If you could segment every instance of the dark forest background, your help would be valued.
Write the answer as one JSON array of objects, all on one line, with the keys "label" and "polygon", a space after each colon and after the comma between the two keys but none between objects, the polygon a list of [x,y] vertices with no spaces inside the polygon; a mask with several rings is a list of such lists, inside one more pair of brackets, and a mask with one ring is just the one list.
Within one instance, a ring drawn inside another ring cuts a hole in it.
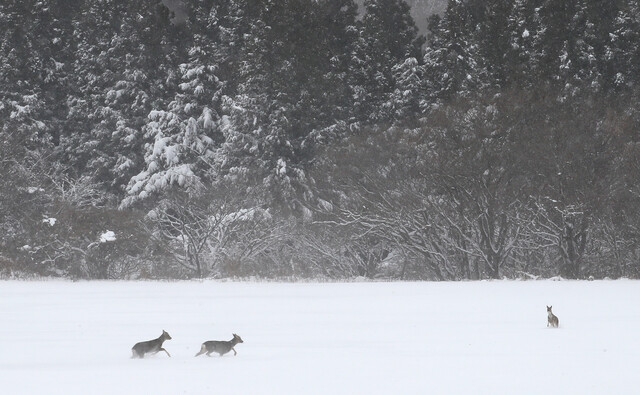
[{"label": "dark forest background", "polygon": [[423,37],[403,0],[365,0],[359,8],[353,0],[203,0],[184,3],[180,19],[161,2],[142,0],[3,0],[0,5],[0,275],[4,277],[52,276],[99,279],[222,277],[303,278],[372,278],[434,280],[561,277],[567,278],[640,277],[640,1],[633,0],[449,0],[444,11],[418,23],[429,28]]}]

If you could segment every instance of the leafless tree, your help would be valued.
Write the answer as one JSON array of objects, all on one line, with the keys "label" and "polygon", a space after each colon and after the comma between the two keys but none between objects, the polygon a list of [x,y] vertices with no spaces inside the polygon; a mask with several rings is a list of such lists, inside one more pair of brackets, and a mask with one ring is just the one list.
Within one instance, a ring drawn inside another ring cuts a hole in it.
[{"label": "leafless tree", "polygon": [[177,191],[163,199],[146,217],[152,225],[151,232],[158,242],[177,264],[198,277],[214,275],[218,272],[236,272],[240,263],[254,257],[269,247],[273,242],[273,234],[265,224],[271,220],[271,214],[261,207],[228,190],[209,190],[195,194]]}]

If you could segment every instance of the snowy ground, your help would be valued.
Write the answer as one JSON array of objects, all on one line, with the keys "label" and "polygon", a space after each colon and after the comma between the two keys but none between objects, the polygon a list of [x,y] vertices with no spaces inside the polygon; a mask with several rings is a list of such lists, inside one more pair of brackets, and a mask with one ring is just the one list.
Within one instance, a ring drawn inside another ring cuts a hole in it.
[{"label": "snowy ground", "polygon": [[[455,394],[638,394],[638,368],[640,364],[640,281],[554,282],[370,283],[305,284],[192,282],[0,282],[0,391],[4,394]],[[246,341],[236,347],[238,356],[193,357],[204,340],[230,339],[233,331]],[[132,344],[159,336],[164,328],[174,338],[164,343],[172,358],[163,353],[141,360],[130,359]],[[547,329],[545,304],[552,304],[560,322],[560,329]]]}]

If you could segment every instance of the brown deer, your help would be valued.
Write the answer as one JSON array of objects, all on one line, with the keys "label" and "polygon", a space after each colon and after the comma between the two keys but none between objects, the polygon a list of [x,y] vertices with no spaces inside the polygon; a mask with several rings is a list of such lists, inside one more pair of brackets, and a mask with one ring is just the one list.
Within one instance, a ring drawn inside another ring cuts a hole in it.
[{"label": "brown deer", "polygon": [[222,356],[232,350],[234,351],[234,357],[237,353],[233,346],[239,343],[243,343],[242,338],[236,334],[233,334],[233,338],[228,341],[207,341],[203,343],[199,352],[195,355],[196,357],[204,353],[208,356],[213,352],[215,352]]},{"label": "brown deer", "polygon": [[558,317],[553,314],[552,310],[552,306],[547,306],[548,320],[547,327],[551,326],[552,327],[557,328],[559,325],[559,321]]},{"label": "brown deer", "polygon": [[155,354],[160,351],[164,351],[170,358],[171,356],[167,350],[162,347],[164,341],[172,339],[172,338],[167,332],[163,330],[161,336],[156,339],[151,340],[137,343],[132,347],[132,358],[144,358],[144,355],[148,353]]}]

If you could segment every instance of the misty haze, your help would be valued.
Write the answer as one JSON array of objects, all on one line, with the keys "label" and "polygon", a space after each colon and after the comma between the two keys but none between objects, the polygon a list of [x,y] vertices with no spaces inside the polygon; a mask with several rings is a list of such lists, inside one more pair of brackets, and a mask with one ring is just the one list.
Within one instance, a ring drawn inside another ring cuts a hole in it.
[{"label": "misty haze", "polygon": [[0,322],[0,389],[10,394],[257,393],[429,393],[635,393],[632,368],[640,363],[640,351],[632,336],[639,331],[640,261],[640,0],[0,0]]}]

